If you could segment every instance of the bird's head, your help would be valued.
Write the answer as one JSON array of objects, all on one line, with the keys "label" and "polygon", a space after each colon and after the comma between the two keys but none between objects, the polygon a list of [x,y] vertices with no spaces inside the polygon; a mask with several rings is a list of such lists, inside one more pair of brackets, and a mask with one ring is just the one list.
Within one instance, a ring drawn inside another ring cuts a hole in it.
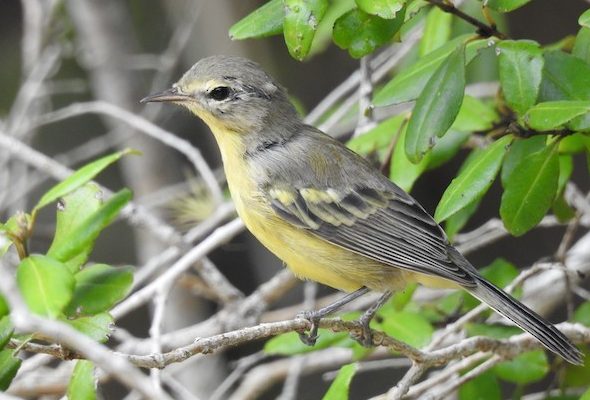
[{"label": "bird's head", "polygon": [[288,99],[284,89],[279,85],[255,62],[237,56],[212,56],[199,61],[189,70],[170,89],[146,97],[140,102],[170,102],[184,106],[205,121],[214,132],[233,132],[242,134],[259,132],[271,123],[279,123],[283,120],[290,121],[297,114]]}]

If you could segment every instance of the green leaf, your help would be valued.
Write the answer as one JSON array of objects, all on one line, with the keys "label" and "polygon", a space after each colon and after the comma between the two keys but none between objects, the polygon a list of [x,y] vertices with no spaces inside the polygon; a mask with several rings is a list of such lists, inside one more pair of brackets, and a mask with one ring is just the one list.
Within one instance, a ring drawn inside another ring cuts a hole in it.
[{"label": "green leaf", "polygon": [[302,343],[297,332],[290,332],[279,335],[267,341],[264,346],[264,352],[271,355],[278,355],[289,356],[299,354],[303,354],[323,349],[330,347],[348,337],[347,333],[335,333],[325,329],[319,329],[318,340],[314,346],[309,346]]},{"label": "green leaf", "polygon": [[590,9],[588,9],[579,17],[578,22],[580,25],[586,28],[590,28]]},{"label": "green leaf", "polygon": [[356,3],[359,9],[369,14],[378,16],[385,19],[391,19],[395,18],[400,11],[404,6],[407,0],[356,0]]},{"label": "green leaf", "polygon": [[235,40],[241,40],[251,38],[261,38],[279,34],[283,31],[284,13],[284,9],[283,0],[271,0],[236,23],[230,28],[229,33],[230,39]]},{"label": "green leaf", "polygon": [[367,132],[348,141],[347,146],[352,150],[359,154],[366,156],[376,152],[379,156],[379,160],[382,160],[386,153],[393,139],[400,129],[406,117],[405,113],[388,119],[382,122],[374,128]]},{"label": "green leaf", "polygon": [[497,376],[504,380],[522,385],[527,384],[541,380],[549,371],[549,366],[546,354],[543,350],[537,350],[524,353],[516,357],[515,359],[498,364],[493,369]]},{"label": "green leaf", "polygon": [[333,381],[325,395],[323,396],[322,400],[340,400],[349,398],[349,388],[352,380],[358,368],[358,364],[354,363],[352,364],[348,364],[341,367],[334,381]]},{"label": "green leaf", "polygon": [[316,31],[309,54],[310,57],[323,51],[332,43],[332,37],[333,27],[337,19],[346,12],[354,8],[355,8],[355,0],[339,0],[329,2],[328,8],[324,16],[320,22]]},{"label": "green leaf", "polygon": [[590,327],[590,301],[587,301],[583,303],[575,310],[573,317],[573,321],[580,323],[586,326]]},{"label": "green leaf", "polygon": [[70,233],[67,240],[62,241],[57,245],[52,247],[47,254],[52,257],[60,261],[65,262],[69,261],[81,254],[86,254],[91,251],[95,240],[98,236],[118,215],[121,210],[132,198],[132,193],[127,189],[123,189],[115,194],[97,210],[76,226]]},{"label": "green leaf", "polygon": [[395,19],[391,20],[387,20],[373,15],[368,14],[358,9],[354,9],[349,11],[336,20],[333,30],[333,39],[336,45],[343,49],[347,49],[352,58],[360,58],[371,53],[376,49],[391,40],[402,24],[404,20],[404,10],[399,12]]},{"label": "green leaf", "polygon": [[481,152],[469,162],[456,178],[455,177],[451,183],[445,191],[437,207],[435,214],[435,219],[440,222],[445,220],[454,214],[482,197],[485,192],[489,189],[498,172],[507,149],[513,139],[512,136],[508,135],[498,140]]},{"label": "green leaf", "polygon": [[502,186],[506,188],[506,183],[510,175],[515,169],[515,168],[523,159],[532,154],[541,151],[546,148],[546,136],[542,135],[537,135],[526,139],[518,138],[514,140],[507,153],[502,166],[501,178]]},{"label": "green leaf", "polygon": [[571,155],[559,155],[559,171],[558,186],[557,193],[562,193],[573,172],[573,159]]},{"label": "green leaf", "polygon": [[71,400],[94,400],[97,398],[96,389],[96,379],[94,373],[94,366],[91,361],[83,360],[78,360],[72,374],[67,392],[67,398]]},{"label": "green leaf", "polygon": [[[410,101],[415,99],[422,93],[425,86],[428,81],[444,60],[460,45],[465,43],[473,35],[462,35],[446,43],[434,51],[420,58],[414,63],[408,66],[400,72],[380,90],[377,91],[373,100],[374,106],[385,106]],[[477,55],[479,50],[488,46],[493,43],[492,39],[471,41],[466,44],[465,63],[467,64]]]},{"label": "green leaf", "polygon": [[452,159],[455,154],[460,150],[462,145],[469,139],[470,133],[466,132],[456,131],[451,128],[443,137],[439,139],[428,155],[427,153],[428,163],[427,170],[431,170],[440,166]]},{"label": "green leaf", "polygon": [[5,317],[0,318],[0,350],[6,346],[10,340],[14,331],[12,324],[8,316],[3,316]]},{"label": "green leaf", "polygon": [[416,163],[411,162],[408,158],[405,151],[405,146],[407,135],[407,129],[403,129],[395,145],[390,165],[390,179],[404,190],[410,192],[415,182],[427,168],[429,163],[430,154],[427,154],[420,162]]},{"label": "green leaf", "polygon": [[465,207],[452,215],[445,220],[445,231],[450,241],[452,241],[456,234],[461,231],[467,223],[471,217],[477,210],[479,206],[481,199],[476,199]]},{"label": "green leaf", "polygon": [[590,64],[590,28],[582,27],[579,31],[576,37],[574,45],[572,50],[572,54],[577,57],[584,61],[588,64]]},{"label": "green leaf", "polygon": [[483,336],[490,337],[496,339],[506,339],[519,334],[523,331],[514,326],[500,325],[495,325],[479,323],[466,323],[466,329],[468,336]]},{"label": "green leaf", "polygon": [[583,393],[579,400],[590,400],[590,388],[585,392]]},{"label": "green leaf", "polygon": [[0,296],[0,317],[2,317],[9,314],[9,310],[8,304],[5,299],[1,294]]},{"label": "green leaf", "polygon": [[580,133],[574,133],[576,134],[569,135],[562,138],[559,143],[559,154],[574,154],[587,152],[589,148],[590,144],[590,136],[585,135]]},{"label": "green leaf", "polygon": [[417,100],[410,119],[408,123],[405,146],[406,154],[411,161],[415,163],[419,162],[428,150],[434,146],[436,137],[442,137],[451,126],[459,112],[463,100],[465,85],[465,48],[461,45],[444,60],[431,77],[424,88],[423,92]]},{"label": "green leaf", "polygon": [[573,119],[590,111],[590,100],[588,101],[554,101],[539,103],[528,110],[524,116],[525,123],[531,128],[538,131],[548,131],[557,129],[562,127]]},{"label": "green leaf", "polygon": [[519,114],[523,114],[536,102],[542,78],[542,73],[544,61],[540,47],[538,43],[526,40],[516,41],[507,40],[500,42],[497,46],[498,52],[499,72],[501,85],[507,104]]},{"label": "green leaf", "polygon": [[586,101],[590,99],[590,66],[582,60],[576,57],[561,51],[545,52],[545,62],[543,72],[543,78],[539,94],[538,102],[543,102],[559,100],[579,100]]},{"label": "green leaf", "polygon": [[424,31],[420,42],[419,53],[421,57],[428,54],[444,45],[450,39],[452,24],[452,14],[443,11],[437,7],[433,7],[428,13],[424,27]]},{"label": "green leaf", "polygon": [[65,322],[72,326],[76,330],[88,336],[94,340],[103,343],[107,341],[111,332],[111,327],[114,322],[113,318],[110,314],[106,313],[100,313],[93,316],[77,318],[72,320],[65,320]]},{"label": "green leaf", "polygon": [[308,54],[311,48],[312,42],[320,21],[321,21],[328,7],[328,0],[284,0],[284,16],[283,31],[286,44],[290,54],[294,58],[300,61],[304,59]]},{"label": "green leaf", "polygon": [[404,289],[400,291],[396,291],[392,297],[389,303],[396,311],[402,311],[411,300],[414,293],[417,288],[417,284],[413,283],[409,283]]},{"label": "green leaf", "polygon": [[509,12],[521,7],[532,0],[487,0],[486,6],[496,11],[504,13],[505,12]]},{"label": "green leaf", "polygon": [[451,129],[463,132],[470,133],[476,131],[483,131],[491,129],[498,120],[499,122],[499,116],[493,106],[489,104],[487,104],[476,98],[466,95],[463,100],[460,110],[451,128]]},{"label": "green leaf", "polygon": [[20,359],[13,356],[13,350],[6,349],[1,351],[0,352],[0,391],[5,391],[10,385],[22,363]]},{"label": "green leaf", "polygon": [[584,358],[583,361],[584,365],[580,366],[567,363],[566,364],[563,378],[560,380],[562,385],[566,387],[586,387],[588,384],[588,376],[590,376],[590,349],[585,345],[581,345],[580,348],[584,354]]},{"label": "green leaf", "polygon": [[[78,228],[99,209],[102,203],[102,193],[99,187],[95,184],[90,182],[62,198],[59,203],[57,211],[56,225],[56,229],[53,241],[48,251],[49,255],[53,254],[55,250],[65,246],[72,238]],[[80,266],[85,263],[93,247],[93,243],[90,244],[84,248],[72,262],[68,262],[68,266],[73,273],[79,270]]]},{"label": "green leaf", "polygon": [[52,258],[41,255],[33,255],[22,260],[17,270],[17,280],[18,286],[29,308],[35,313],[54,318],[59,315],[64,307],[71,299],[74,287],[74,277],[67,267],[62,263]]},{"label": "green leaf", "polygon": [[505,190],[502,196],[500,208],[500,215],[507,230],[514,236],[520,236],[538,224],[549,209],[557,192],[559,173],[559,165],[558,154],[556,150],[557,146],[553,144],[540,152],[534,153],[523,159],[516,165],[514,173],[510,174],[506,182]]},{"label": "green leaf", "polygon": [[387,334],[397,339],[415,347],[422,347],[429,343],[433,332],[433,327],[425,317],[418,313],[403,311],[395,311],[391,309],[387,309],[380,314],[383,318],[381,322],[374,324],[378,329],[382,330]]},{"label": "green leaf", "polygon": [[502,400],[502,394],[500,389],[500,385],[495,374],[491,371],[487,371],[462,385],[459,389],[459,400]]},{"label": "green leaf", "polygon": [[133,269],[130,267],[114,267],[104,264],[96,264],[84,269],[75,275],[75,289],[71,300],[66,308],[67,315],[93,315],[108,310],[115,304],[126,296],[132,284],[133,278]]},{"label": "green leaf", "polygon": [[552,210],[555,215],[560,223],[565,223],[569,221],[576,215],[576,211],[568,204],[564,197],[564,193],[558,193],[558,194],[552,205]]},{"label": "green leaf", "polygon": [[78,188],[93,179],[102,171],[125,155],[130,154],[138,154],[138,151],[127,149],[111,155],[109,155],[90,163],[80,168],[67,178],[53,187],[43,195],[33,210],[33,214],[43,207],[53,202]]}]

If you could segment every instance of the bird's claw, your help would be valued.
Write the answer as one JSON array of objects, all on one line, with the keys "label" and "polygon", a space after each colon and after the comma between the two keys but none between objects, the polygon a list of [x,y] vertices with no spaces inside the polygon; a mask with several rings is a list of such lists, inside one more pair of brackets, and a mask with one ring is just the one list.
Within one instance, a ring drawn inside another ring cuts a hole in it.
[{"label": "bird's claw", "polygon": [[308,333],[303,332],[299,332],[299,337],[302,342],[303,343],[309,346],[314,346],[318,338],[318,331],[320,319],[314,312],[310,311],[303,311],[297,315],[297,318],[307,319],[311,323],[311,327]]}]

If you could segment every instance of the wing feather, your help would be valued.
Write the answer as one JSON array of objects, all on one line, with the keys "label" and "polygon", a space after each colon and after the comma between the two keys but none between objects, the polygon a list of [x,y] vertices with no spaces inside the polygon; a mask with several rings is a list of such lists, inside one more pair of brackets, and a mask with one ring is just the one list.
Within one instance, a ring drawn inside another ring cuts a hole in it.
[{"label": "wing feather", "polygon": [[469,272],[455,263],[455,257],[443,231],[438,225],[411,197],[392,185],[393,191],[381,191],[366,187],[359,187],[346,193],[339,193],[333,189],[321,190],[313,188],[267,190],[270,204],[275,213],[293,225],[309,230],[322,239],[349,250],[385,264],[417,272],[449,279],[465,286],[475,286],[476,283]]}]

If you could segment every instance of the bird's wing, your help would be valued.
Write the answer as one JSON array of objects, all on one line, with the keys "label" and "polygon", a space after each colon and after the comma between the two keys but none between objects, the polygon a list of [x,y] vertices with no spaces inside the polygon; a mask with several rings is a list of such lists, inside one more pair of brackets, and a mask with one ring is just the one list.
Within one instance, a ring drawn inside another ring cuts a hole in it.
[{"label": "bird's wing", "polygon": [[275,213],[291,224],[310,231],[322,239],[359,254],[391,266],[448,279],[464,286],[475,286],[476,282],[470,272],[456,263],[458,253],[448,242],[443,231],[418,203],[394,184],[388,185],[386,191],[356,184],[357,186],[344,192],[338,189],[290,188],[285,185],[266,188],[267,199]]}]

